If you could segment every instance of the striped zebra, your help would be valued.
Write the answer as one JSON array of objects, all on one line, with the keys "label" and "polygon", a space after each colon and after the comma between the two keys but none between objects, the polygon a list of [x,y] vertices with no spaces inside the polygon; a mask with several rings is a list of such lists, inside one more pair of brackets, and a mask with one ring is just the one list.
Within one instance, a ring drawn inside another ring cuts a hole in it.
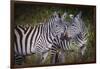
[{"label": "striped zebra", "polygon": [[17,25],[14,30],[14,37],[15,35],[14,39],[15,37],[14,43],[14,47],[15,57],[15,64],[21,64],[21,62],[20,62],[16,62],[16,61],[20,61],[19,60],[17,60],[20,55],[20,60],[21,61],[21,59],[23,62],[24,58],[22,59],[21,58],[21,57],[25,57],[27,55],[35,54],[37,57],[37,63],[43,63],[45,60],[48,54],[48,52],[50,49],[51,48],[53,39],[57,36],[58,38],[62,38],[64,36],[63,34],[65,31],[66,30],[65,23],[64,18],[65,20],[65,16],[67,16],[67,13],[65,13],[61,16],[59,13],[55,12],[54,12],[52,16],[46,21],[42,24],[36,25],[34,27],[30,26],[24,26],[24,27],[20,25]]},{"label": "striped zebra", "polygon": [[77,45],[81,50],[80,50],[82,55],[84,55],[84,54],[86,47],[87,40],[88,38],[87,39],[88,35],[88,30],[86,26],[85,25],[84,21],[82,19],[82,12],[81,11],[76,15],[72,18],[72,20],[71,25],[68,27],[67,32],[67,37],[75,41]]},{"label": "striped zebra", "polygon": [[65,61],[65,57],[66,53],[64,53],[70,49],[70,43],[75,42],[79,48],[80,50],[81,55],[84,55],[84,53],[86,49],[86,45],[85,45],[87,41],[87,30],[85,25],[81,17],[81,11],[80,13],[73,17],[71,22],[70,25],[65,25],[67,26],[65,36],[66,34],[66,38],[64,35],[65,39],[62,40],[58,38],[55,38],[52,45],[51,50],[51,62],[52,64],[59,63],[64,63]]}]

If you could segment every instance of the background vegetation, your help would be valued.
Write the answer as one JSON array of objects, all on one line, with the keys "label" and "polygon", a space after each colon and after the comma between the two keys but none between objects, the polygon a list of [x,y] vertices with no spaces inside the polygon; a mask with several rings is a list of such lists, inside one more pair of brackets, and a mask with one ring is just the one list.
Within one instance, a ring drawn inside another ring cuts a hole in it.
[{"label": "background vegetation", "polygon": [[[82,63],[84,63],[95,62],[96,60],[96,29],[94,13],[95,13],[94,10],[94,8],[90,6],[77,6],[63,5],[61,6],[57,5],[53,5],[47,4],[49,5],[41,4],[26,4],[16,3],[14,6],[14,22],[16,25],[20,25],[18,24],[23,25],[29,24],[33,26],[34,26],[34,25],[44,21],[44,19],[46,19],[51,15],[52,15],[53,12],[56,11],[60,12],[60,14],[64,14],[62,13],[67,12],[69,14],[74,14],[74,15],[80,11],[82,11],[82,18],[85,23],[86,27],[87,27],[89,32],[88,33],[88,41],[86,45],[87,47],[85,55],[83,56],[81,61],[80,62],[81,57],[79,55],[77,46],[73,45],[72,46],[71,50],[72,49],[75,51],[71,52],[66,52],[67,56],[66,57],[66,64]],[[35,64],[36,57],[33,55],[29,56],[28,56],[26,60],[25,59],[26,64],[32,64],[36,65]],[[50,64],[50,54],[47,59],[44,64]],[[70,21],[70,18],[68,17],[66,17],[66,21]]]}]

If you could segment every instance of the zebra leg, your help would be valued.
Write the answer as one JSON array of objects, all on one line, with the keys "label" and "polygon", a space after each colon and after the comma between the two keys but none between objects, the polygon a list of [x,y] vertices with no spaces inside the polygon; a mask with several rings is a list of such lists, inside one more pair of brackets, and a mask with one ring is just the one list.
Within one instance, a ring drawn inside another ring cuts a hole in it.
[{"label": "zebra leg", "polygon": [[42,62],[43,63],[44,63],[48,55],[48,53],[47,51],[45,54],[44,53],[42,59],[43,57]]},{"label": "zebra leg", "polygon": [[58,55],[58,62],[60,63],[64,63],[65,61],[65,52],[64,51],[60,51]]},{"label": "zebra leg", "polygon": [[51,53],[51,57],[50,61],[51,59],[51,64],[57,64],[59,61],[59,57],[58,59],[59,54],[60,53],[56,52],[52,54]]},{"label": "zebra leg", "polygon": [[84,46],[80,47],[81,54],[84,55],[84,54],[86,50],[86,46],[82,45]]},{"label": "zebra leg", "polygon": [[22,65],[24,63],[25,57],[26,56],[15,56],[15,58],[13,59],[15,59],[14,63],[16,64],[14,65]]},{"label": "zebra leg", "polygon": [[86,46],[82,46],[81,48],[80,46],[80,50],[79,53],[80,51],[80,55],[79,58],[80,56],[80,61],[81,63],[84,59],[84,55],[86,50]]},{"label": "zebra leg", "polygon": [[41,64],[42,62],[43,56],[42,58],[42,53],[36,53],[36,64]]},{"label": "zebra leg", "polygon": [[55,62],[56,64],[59,63],[59,53],[57,52],[55,56]]},{"label": "zebra leg", "polygon": [[57,54],[55,53],[56,54],[51,54],[51,60],[50,58],[51,64],[55,64],[56,62]]}]

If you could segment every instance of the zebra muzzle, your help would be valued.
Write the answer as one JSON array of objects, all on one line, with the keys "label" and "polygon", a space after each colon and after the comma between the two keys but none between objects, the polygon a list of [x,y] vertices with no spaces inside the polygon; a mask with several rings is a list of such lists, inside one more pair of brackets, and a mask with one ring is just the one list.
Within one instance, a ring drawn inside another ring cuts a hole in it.
[{"label": "zebra muzzle", "polygon": [[65,39],[68,38],[67,31],[66,33],[65,31],[64,36]]},{"label": "zebra muzzle", "polygon": [[69,38],[67,36],[67,32],[66,32],[62,34],[61,33],[61,38],[59,39],[63,40]]}]

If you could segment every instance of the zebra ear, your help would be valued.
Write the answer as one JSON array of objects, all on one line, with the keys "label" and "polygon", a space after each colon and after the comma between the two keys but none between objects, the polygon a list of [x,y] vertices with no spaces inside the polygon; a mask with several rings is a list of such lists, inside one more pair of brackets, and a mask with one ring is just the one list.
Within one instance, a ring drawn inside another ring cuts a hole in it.
[{"label": "zebra ear", "polygon": [[82,14],[81,10],[76,16],[77,18],[81,18]]},{"label": "zebra ear", "polygon": [[68,14],[65,12],[62,16],[62,20],[66,20],[65,19]]},{"label": "zebra ear", "polygon": [[68,16],[72,19],[75,17],[73,16],[75,15],[71,14]]},{"label": "zebra ear", "polygon": [[58,17],[58,15],[56,11],[53,13],[53,17]]}]

